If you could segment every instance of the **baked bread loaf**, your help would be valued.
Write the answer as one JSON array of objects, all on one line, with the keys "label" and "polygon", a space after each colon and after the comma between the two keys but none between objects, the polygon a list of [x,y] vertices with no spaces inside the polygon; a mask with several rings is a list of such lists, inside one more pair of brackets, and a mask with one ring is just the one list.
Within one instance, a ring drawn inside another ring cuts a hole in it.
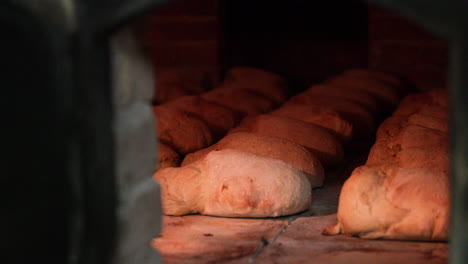
[{"label": "baked bread loaf", "polygon": [[182,96],[202,93],[212,88],[215,80],[214,74],[207,71],[193,68],[183,67],[179,67],[175,68],[165,69],[156,68],[155,85],[155,91],[153,99],[153,104],[161,104],[173,100]]},{"label": "baked bread loaf", "polygon": [[431,240],[446,241],[448,237],[449,215],[449,177],[442,172],[425,168],[409,168],[362,166],[355,169],[350,177],[343,186],[341,191],[337,216],[338,223],[325,229],[323,233],[331,235],[343,233],[342,234],[369,239]]},{"label": "baked bread loaf", "polygon": [[399,88],[395,87],[388,83],[375,79],[355,77],[347,75],[340,75],[326,81],[325,84],[340,86],[352,89],[362,90],[367,92],[375,96],[379,100],[379,104],[381,104],[385,112],[390,112],[394,110],[399,103],[400,99]]},{"label": "baked bread loaf", "polygon": [[389,143],[384,141],[380,141],[373,145],[373,146],[367,160],[366,165],[375,166],[384,164],[402,168],[425,168],[433,170],[441,171],[442,173],[449,174],[450,170],[449,165],[449,161],[448,148],[447,144],[436,147],[416,147],[406,148],[401,146],[401,145]]},{"label": "baked bread loaf", "polygon": [[412,105],[406,104],[399,115],[395,115],[385,121],[379,128],[376,142],[372,148],[365,166],[356,168],[350,177],[345,183],[341,191],[338,210],[338,223],[324,230],[324,234],[337,234],[356,235],[364,238],[377,239],[375,238],[414,240],[447,240],[449,216],[449,153],[447,132],[448,128],[446,119],[423,114],[425,108],[433,107],[433,101],[427,93],[420,96],[410,96],[411,100],[416,103]]},{"label": "baked bread loaf", "polygon": [[156,127],[160,141],[170,146],[180,154],[184,155],[186,154],[208,146],[213,143],[213,137],[209,128],[205,122],[188,113],[178,109],[167,107],[162,105],[153,107],[153,113],[156,119]]},{"label": "baked bread loaf", "polygon": [[372,79],[376,79],[388,83],[397,89],[400,97],[405,95],[410,92],[414,92],[413,89],[408,81],[394,74],[374,69],[365,69],[358,68],[354,69],[345,70],[342,74],[344,76],[350,76],[354,77]]},{"label": "baked bread loaf", "polygon": [[350,76],[366,78],[374,78],[391,83],[392,85],[399,86],[403,86],[404,84],[402,80],[398,77],[392,74],[385,72],[373,69],[353,68],[355,69],[350,69],[343,72],[342,75],[346,75]]},{"label": "baked bread loaf", "polygon": [[255,92],[243,89],[236,89],[232,87],[227,85],[222,85],[211,91],[203,94],[200,96],[207,101],[216,103],[224,106],[234,110],[241,114],[242,116],[251,115],[256,115],[268,112],[274,108],[274,104],[271,100],[260,94]]},{"label": "baked bread loaf", "polygon": [[417,113],[409,116],[393,116],[387,119],[382,123],[377,131],[377,140],[387,137],[392,137],[399,133],[402,128],[410,125],[414,125],[430,129],[436,130],[441,132],[448,133],[448,122],[446,119],[442,119]]},{"label": "baked bread loaf", "polygon": [[185,96],[166,103],[165,106],[182,110],[189,113],[202,120],[207,124],[211,131],[214,138],[219,139],[227,133],[229,129],[233,128],[239,121],[237,116],[235,112],[231,109],[215,103],[206,101],[199,96]]},{"label": "baked bread loaf", "polygon": [[447,111],[448,104],[447,93],[446,89],[435,89],[428,92],[424,92],[411,94],[407,96],[403,99],[401,103],[393,114],[394,115],[401,115],[406,116],[417,112],[426,111],[428,115],[441,118],[448,118],[448,109]]},{"label": "baked bread loaf", "polygon": [[369,93],[367,91],[354,89],[349,89],[348,87],[338,86],[326,84],[320,84],[309,87],[305,92],[305,94],[310,94],[322,96],[326,96],[342,98],[358,103],[364,107],[378,119],[383,113],[383,109],[378,104],[378,100]]},{"label": "baked bread loaf", "polygon": [[364,107],[357,103],[347,99],[320,95],[316,95],[304,93],[301,93],[288,100],[285,104],[301,104],[312,105],[327,108],[337,112],[346,120],[350,122],[353,126],[353,133],[354,137],[359,139],[372,137],[376,129],[376,122],[373,114]]},{"label": "baked bread loaf", "polygon": [[250,67],[234,67],[227,72],[222,85],[228,85],[237,89],[244,89],[256,92],[268,98],[277,105],[283,104],[287,97],[287,83],[285,79],[278,75],[261,69]]},{"label": "baked bread loaf", "polygon": [[332,166],[338,164],[343,158],[343,147],[339,140],[325,129],[319,126],[294,119],[287,118],[268,114],[248,117],[242,120],[239,126],[231,130],[229,133],[240,132],[250,132],[268,136],[279,137],[296,143],[305,147],[321,161],[324,166]]},{"label": "baked bread loaf", "polygon": [[302,146],[285,139],[274,137],[266,136],[258,134],[242,132],[234,133],[228,135],[215,144],[207,148],[188,154],[183,161],[182,166],[188,165],[202,158],[212,151],[224,149],[235,149],[256,154],[261,155],[280,160],[292,166],[305,174],[309,180],[313,188],[322,186],[324,181],[325,175],[323,167],[319,160]]},{"label": "baked bread loaf", "polygon": [[179,154],[170,147],[167,145],[159,141],[158,146],[158,157],[157,168],[155,169],[161,169],[169,167],[175,167],[179,166],[180,162],[180,159]]},{"label": "baked bread loaf", "polygon": [[191,94],[184,87],[176,83],[170,83],[162,85],[158,82],[156,81],[155,87],[156,86],[152,102],[153,105],[158,105],[175,99],[186,95]]},{"label": "baked bread loaf", "polygon": [[303,173],[282,161],[248,152],[230,149],[212,151],[202,158],[188,166],[177,168],[167,168],[157,171],[154,175],[154,179],[160,184],[162,192],[162,201],[163,213],[167,215],[182,215],[196,213],[207,215],[230,217],[274,217],[298,213],[308,209],[311,203],[311,187],[308,179]]},{"label": "baked bread loaf", "polygon": [[275,110],[269,113],[270,114],[283,117],[300,120],[305,122],[314,124],[324,128],[331,133],[337,137],[341,142],[345,143],[350,141],[352,137],[353,133],[353,125],[349,122],[340,116],[337,112],[332,110],[332,109],[321,106],[309,105],[303,104],[287,103]]}]

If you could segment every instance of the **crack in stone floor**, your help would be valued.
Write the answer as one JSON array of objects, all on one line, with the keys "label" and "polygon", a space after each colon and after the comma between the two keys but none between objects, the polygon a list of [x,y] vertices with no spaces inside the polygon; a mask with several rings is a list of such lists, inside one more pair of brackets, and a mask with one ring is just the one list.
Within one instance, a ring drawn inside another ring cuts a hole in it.
[{"label": "crack in stone floor", "polygon": [[301,217],[305,216],[309,216],[311,214],[310,210],[307,211],[302,213],[298,215],[295,215],[288,217],[288,221],[285,226],[278,231],[278,232],[271,241],[269,241],[264,238],[262,238],[262,245],[256,250],[257,251],[245,261],[244,264],[253,264],[256,259],[269,245],[274,243],[282,233],[284,233],[293,222]]}]

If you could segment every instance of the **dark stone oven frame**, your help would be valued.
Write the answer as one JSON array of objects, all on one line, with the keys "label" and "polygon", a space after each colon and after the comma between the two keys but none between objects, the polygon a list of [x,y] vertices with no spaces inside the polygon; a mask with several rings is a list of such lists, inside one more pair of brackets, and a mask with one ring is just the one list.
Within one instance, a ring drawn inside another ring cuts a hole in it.
[{"label": "dark stone oven frame", "polygon": [[[9,157],[2,160],[2,170],[7,176],[1,178],[5,203],[4,232],[7,236],[0,246],[11,254],[1,258],[8,263],[23,263],[27,260],[38,260],[46,256],[49,262],[68,263],[109,263],[114,253],[117,207],[115,169],[112,153],[115,147],[111,129],[113,114],[111,95],[109,36],[131,18],[163,2],[159,0],[131,0],[41,1],[41,5],[30,4],[35,1],[10,0],[0,2],[0,19],[4,32],[16,32],[18,43],[3,41],[2,48],[4,66],[8,68],[3,79],[5,128],[4,148]],[[466,231],[468,215],[468,56],[468,5],[462,1],[388,0],[373,0],[379,4],[399,12],[447,40],[451,46],[449,79],[451,128],[452,178],[452,210],[450,248],[450,263],[464,263],[468,258],[468,235]],[[38,123],[37,115],[47,115],[49,122]],[[73,4],[74,10],[67,14],[67,8],[64,3]],[[26,241],[34,246],[21,246]]]}]

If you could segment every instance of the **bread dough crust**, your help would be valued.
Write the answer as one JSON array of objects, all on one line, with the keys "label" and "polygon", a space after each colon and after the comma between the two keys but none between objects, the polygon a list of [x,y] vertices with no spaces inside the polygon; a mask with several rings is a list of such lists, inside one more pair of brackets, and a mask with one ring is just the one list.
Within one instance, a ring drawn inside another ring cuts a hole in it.
[{"label": "bread dough crust", "polygon": [[217,151],[212,151],[202,158],[190,165],[178,168],[167,168],[157,171],[154,175],[154,179],[161,185],[163,212],[168,215],[182,215],[196,213],[208,215],[228,217],[274,217],[293,214],[306,210],[310,207],[312,191],[309,181],[303,173],[280,160],[234,149],[224,149]]},{"label": "bread dough crust", "polygon": [[320,161],[306,149],[300,145],[288,140],[280,138],[261,135],[259,134],[243,132],[236,132],[228,135],[214,145],[187,155],[182,162],[182,167],[191,164],[207,155],[210,152],[223,149],[235,149],[261,155],[280,160],[290,165],[304,173],[310,181],[312,188],[319,187],[323,185],[325,177],[324,169]]}]

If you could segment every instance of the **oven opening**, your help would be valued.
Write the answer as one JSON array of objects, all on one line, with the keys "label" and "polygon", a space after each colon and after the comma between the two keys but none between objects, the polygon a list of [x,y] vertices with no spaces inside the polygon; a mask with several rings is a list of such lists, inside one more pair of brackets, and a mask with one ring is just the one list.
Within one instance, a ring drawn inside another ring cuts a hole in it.
[{"label": "oven opening", "polygon": [[[364,262],[380,262],[390,258],[403,263],[425,262],[442,263],[448,260],[448,181],[438,182],[438,176],[448,180],[448,114],[447,103],[448,42],[389,9],[357,1],[336,4],[295,1],[284,3],[233,1],[171,1],[139,18],[133,26],[144,51],[153,63],[155,74],[155,92],[151,101],[158,135],[158,160],[154,178],[161,186],[162,212],[162,231],[151,243],[167,263],[194,261],[201,263],[294,263],[314,258],[317,263]],[[435,216],[426,216],[424,212],[417,212],[417,203],[429,198],[427,189],[415,194],[422,188],[434,188],[431,184],[443,189],[437,201],[427,204]],[[424,179],[428,169],[442,172]],[[321,233],[342,234],[337,236],[325,236]],[[427,142],[416,142],[423,136]],[[352,187],[343,188],[344,181]],[[425,153],[440,152],[440,156]]]},{"label": "oven opening", "polygon": [[[296,0],[284,2],[263,1],[175,0],[96,1],[49,1],[43,6],[20,1],[0,5],[0,21],[9,38],[2,43],[7,82],[23,89],[7,89],[5,106],[8,125],[6,171],[15,171],[4,180],[8,215],[5,231],[7,238],[0,245],[13,255],[4,258],[7,262],[22,263],[44,258],[62,263],[406,263],[466,263],[466,247],[467,147],[467,61],[468,26],[458,15],[464,9],[451,2],[422,6],[410,0],[406,5],[397,0],[319,2]],[[25,148],[30,161],[24,166]]]}]

